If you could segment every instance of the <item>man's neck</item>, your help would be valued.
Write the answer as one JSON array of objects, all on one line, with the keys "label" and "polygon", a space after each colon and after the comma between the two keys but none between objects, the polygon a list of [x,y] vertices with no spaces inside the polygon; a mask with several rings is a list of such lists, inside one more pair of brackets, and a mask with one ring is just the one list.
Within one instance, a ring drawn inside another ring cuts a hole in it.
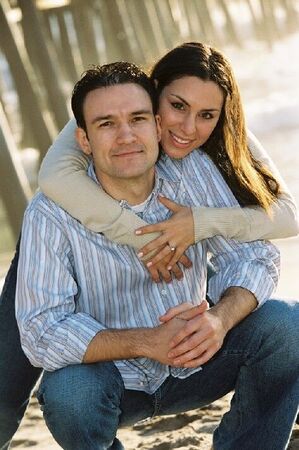
[{"label": "man's neck", "polygon": [[154,187],[155,175],[154,169],[149,172],[141,177],[131,178],[126,179],[122,178],[114,178],[113,183],[104,176],[97,176],[102,188],[113,198],[117,200],[125,200],[128,204],[133,206],[139,204],[143,202],[148,198],[152,191]]}]

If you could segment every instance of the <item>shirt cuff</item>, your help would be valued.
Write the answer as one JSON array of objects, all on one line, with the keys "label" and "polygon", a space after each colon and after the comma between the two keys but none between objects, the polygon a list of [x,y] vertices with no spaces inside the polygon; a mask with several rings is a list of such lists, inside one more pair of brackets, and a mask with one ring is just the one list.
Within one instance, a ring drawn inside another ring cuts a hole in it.
[{"label": "shirt cuff", "polygon": [[232,265],[227,269],[223,275],[218,273],[209,280],[209,286],[208,295],[214,303],[217,303],[220,299],[223,293],[230,287],[241,287],[246,289],[254,295],[258,303],[258,308],[268,299],[269,299],[276,287],[279,274],[277,272],[277,277],[273,278],[273,276],[269,275],[269,271],[264,264],[257,261],[244,263],[240,269],[240,264],[236,265]]},{"label": "shirt cuff", "polygon": [[89,344],[96,334],[106,328],[86,313],[78,313],[70,316],[53,327],[46,332],[43,338],[44,344],[46,339],[48,343],[46,354],[45,353],[43,360],[43,368],[49,371],[53,371],[71,364],[81,364]]}]

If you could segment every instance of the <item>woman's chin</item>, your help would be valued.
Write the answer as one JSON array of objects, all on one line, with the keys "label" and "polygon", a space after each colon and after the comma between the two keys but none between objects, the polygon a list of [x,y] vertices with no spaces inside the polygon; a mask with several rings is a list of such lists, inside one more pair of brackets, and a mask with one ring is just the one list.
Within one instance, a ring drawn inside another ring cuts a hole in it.
[{"label": "woman's chin", "polygon": [[166,147],[166,150],[165,148],[163,149],[165,154],[171,158],[174,159],[182,159],[188,155],[194,150],[192,149],[180,149],[173,147]]}]

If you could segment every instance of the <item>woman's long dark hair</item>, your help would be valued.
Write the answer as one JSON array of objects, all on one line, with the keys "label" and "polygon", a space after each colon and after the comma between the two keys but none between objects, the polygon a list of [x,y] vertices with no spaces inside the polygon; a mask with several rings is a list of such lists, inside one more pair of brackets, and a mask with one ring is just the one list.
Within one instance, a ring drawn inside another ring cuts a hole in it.
[{"label": "woman's long dark hair", "polygon": [[279,184],[269,170],[253,158],[248,146],[244,114],[239,89],[230,64],[221,52],[205,44],[193,42],[183,44],[173,49],[160,59],[152,69],[151,77],[155,82],[159,96],[165,87],[175,80],[187,76],[195,76],[205,81],[213,81],[220,87],[224,94],[224,102],[220,117],[216,126],[208,140],[202,147],[212,160],[219,170],[241,206],[252,205],[259,205],[267,211],[280,192]]}]

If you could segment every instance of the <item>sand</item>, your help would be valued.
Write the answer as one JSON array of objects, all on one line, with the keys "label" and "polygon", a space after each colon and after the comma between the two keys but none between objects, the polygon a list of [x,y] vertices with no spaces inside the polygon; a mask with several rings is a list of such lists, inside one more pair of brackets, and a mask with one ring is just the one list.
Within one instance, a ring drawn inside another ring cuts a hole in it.
[{"label": "sand", "polygon": [[[212,441],[212,433],[224,414],[228,409],[231,396],[227,395],[206,408],[174,416],[165,416],[137,424],[133,427],[121,429],[118,435],[127,450],[169,450],[173,449],[188,450],[210,450]],[[11,448],[25,449],[30,448],[41,450],[55,450],[61,448],[53,439],[45,424],[35,396],[33,395],[24,419],[12,442]],[[295,272],[299,262],[298,241],[299,237],[276,242],[282,253],[282,269],[281,278],[276,295],[280,297],[299,298],[298,283],[293,282],[296,278]],[[288,450],[299,450],[299,425],[295,425]],[[8,268],[8,264],[12,255],[8,255],[0,261]],[[4,270],[0,274],[0,278],[4,276]]]},{"label": "sand", "polygon": [[[173,449],[188,450],[210,450],[212,441],[212,433],[219,422],[222,416],[228,410],[231,395],[228,395],[223,398],[215,402],[208,407],[181,414],[161,417],[156,418],[141,422],[132,427],[123,428],[119,431],[118,435],[127,450],[169,450]],[[30,448],[41,450],[55,450],[61,448],[53,439],[45,424],[35,396],[33,396],[25,417],[12,443],[11,448],[25,449]],[[295,425],[288,450],[299,450],[299,425]]]},{"label": "sand", "polygon": [[[119,437],[127,450],[169,450],[173,449],[188,450],[210,450],[212,441],[212,433],[229,406],[230,396],[227,396],[206,408],[174,416],[165,416],[135,425],[133,428],[125,428],[119,431]],[[25,449],[30,448],[41,450],[55,450],[61,448],[52,437],[45,424],[34,394],[20,427],[13,440],[11,448]],[[299,285],[293,281],[297,279],[297,273],[299,262],[299,237],[275,242],[281,250],[282,258],[282,264],[281,279],[276,293],[277,297],[299,298]],[[288,450],[299,450],[299,425],[295,425]],[[11,254],[2,257],[0,266],[4,268],[0,274],[0,286],[12,256]]]}]

